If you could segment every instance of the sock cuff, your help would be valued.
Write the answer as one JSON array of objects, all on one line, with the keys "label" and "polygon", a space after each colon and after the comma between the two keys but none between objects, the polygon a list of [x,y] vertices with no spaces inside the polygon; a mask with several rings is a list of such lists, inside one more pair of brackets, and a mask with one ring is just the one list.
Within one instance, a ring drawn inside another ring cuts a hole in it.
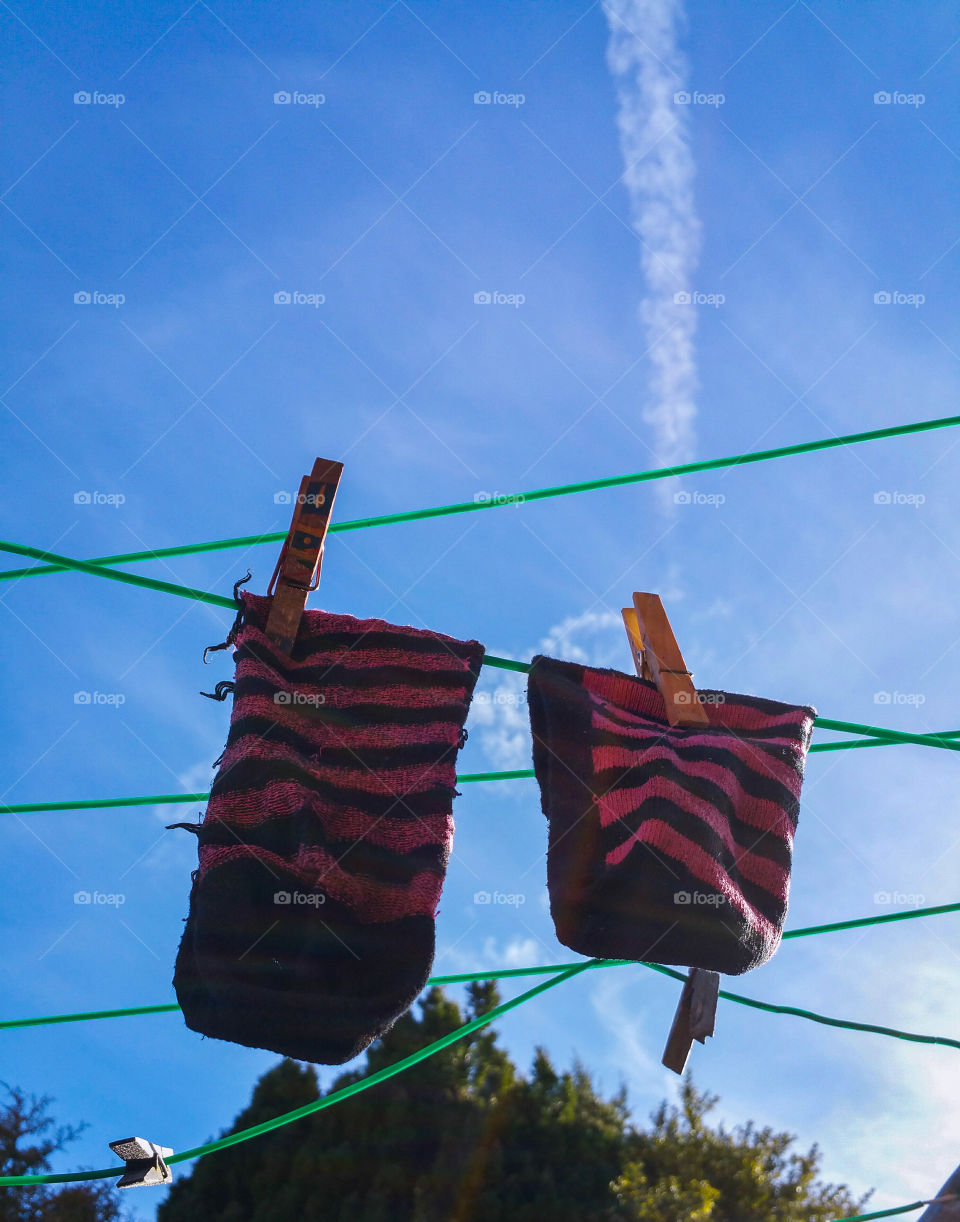
[{"label": "sock cuff", "polygon": [[[654,682],[611,669],[597,668],[538,655],[531,662],[531,674],[537,683],[545,675],[568,686],[567,691],[579,689],[595,700],[668,726],[665,703]],[[816,712],[816,708],[785,703],[750,695],[731,693],[714,689],[696,689],[712,730],[725,730],[747,734],[782,728],[784,738],[794,739],[804,752],[808,749]]]},{"label": "sock cuff", "polygon": [[426,668],[434,658],[447,659],[451,665],[458,664],[478,677],[485,647],[476,640],[465,641],[433,630],[393,624],[378,618],[358,618],[346,613],[336,613],[314,608],[304,609],[297,637],[290,655],[286,655],[266,635],[266,625],[271,602],[270,598],[240,590],[239,595],[243,605],[243,619],[236,643],[254,643],[283,674],[322,663],[332,655],[360,652],[364,655],[407,651]]}]

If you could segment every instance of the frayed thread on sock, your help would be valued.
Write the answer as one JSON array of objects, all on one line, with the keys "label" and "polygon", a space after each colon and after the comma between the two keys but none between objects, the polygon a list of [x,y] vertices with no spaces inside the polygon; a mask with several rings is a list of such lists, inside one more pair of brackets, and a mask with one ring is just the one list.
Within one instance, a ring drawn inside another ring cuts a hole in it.
[{"label": "frayed thread on sock", "polygon": [[217,682],[214,693],[209,693],[201,691],[199,694],[211,699],[222,702],[226,700],[227,696],[235,691],[236,685],[234,681],[223,681]]},{"label": "frayed thread on sock", "polygon": [[180,829],[191,831],[199,837],[201,829],[201,823],[192,823],[181,822],[165,826],[167,830]]},{"label": "frayed thread on sock", "polygon": [[[224,642],[206,647],[203,653],[203,664],[208,664],[207,653],[224,650],[231,647],[234,643],[238,633],[243,624],[244,612],[244,606],[239,596],[240,587],[246,584],[251,578],[251,573],[249,569],[244,577],[235,582],[233,589],[233,597],[238,609],[234,622]],[[222,700],[223,696],[210,697]]]}]

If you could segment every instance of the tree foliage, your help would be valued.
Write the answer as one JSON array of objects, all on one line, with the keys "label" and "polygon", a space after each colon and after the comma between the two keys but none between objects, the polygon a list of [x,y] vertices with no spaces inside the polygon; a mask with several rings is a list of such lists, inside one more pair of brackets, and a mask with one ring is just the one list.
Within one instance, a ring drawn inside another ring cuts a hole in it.
[{"label": "tree foliage", "polygon": [[[199,1160],[190,1175],[178,1177],[158,1213],[158,1222],[421,1222],[663,1222],[819,1222],[859,1212],[863,1205],[843,1187],[819,1184],[820,1155],[816,1145],[804,1155],[792,1152],[793,1136],[748,1124],[729,1131],[706,1120],[718,1100],[683,1082],[679,1106],[662,1105],[652,1116],[652,1129],[638,1130],[631,1123],[624,1090],[604,1100],[581,1064],[560,1072],[540,1048],[527,1075],[520,1074],[488,1027],[469,1036],[395,1078],[274,1132]],[[340,1075],[329,1088],[336,1090],[408,1055],[490,1009],[500,1001],[495,982],[469,985],[467,1015],[438,988],[431,989],[420,1003],[420,1017],[408,1012],[368,1053],[365,1068]],[[249,1106],[237,1118],[231,1133],[320,1098],[315,1070],[285,1059],[259,1079]]]},{"label": "tree foliage", "polygon": [[630,1149],[627,1163],[613,1187],[617,1200],[616,1222],[808,1222],[827,1222],[834,1218],[859,1213],[868,1198],[854,1200],[845,1187],[819,1184],[820,1151],[815,1144],[805,1155],[791,1152],[794,1136],[749,1122],[728,1132],[722,1124],[712,1128],[705,1119],[719,1101],[717,1097],[698,1092],[688,1078],[682,1083],[679,1107],[663,1104],[652,1114],[653,1130],[636,1134],[628,1143]]},{"label": "tree foliage", "polygon": [[[56,1125],[48,1110],[52,1100],[48,1097],[27,1096],[22,1090],[4,1085],[6,1100],[0,1108],[0,1175],[23,1175],[42,1174],[50,1171],[50,1157],[78,1138],[87,1125]],[[124,1222],[117,1193],[112,1185],[91,1182],[65,1185],[58,1188],[45,1186],[0,1188],[0,1222]]]}]

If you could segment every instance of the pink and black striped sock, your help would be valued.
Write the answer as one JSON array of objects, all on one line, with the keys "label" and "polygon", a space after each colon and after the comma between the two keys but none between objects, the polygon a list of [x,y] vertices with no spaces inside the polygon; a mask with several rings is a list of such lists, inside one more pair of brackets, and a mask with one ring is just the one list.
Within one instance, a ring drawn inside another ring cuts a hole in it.
[{"label": "pink and black striped sock", "polygon": [[703,691],[699,694],[710,723],[707,728],[671,728],[655,684],[612,670],[601,670],[539,656],[533,659],[528,688],[535,770],[549,827],[548,880],[552,914],[560,942],[592,957],[640,959],[738,974],[764,963],[779,945],[787,907],[793,844],[804,765],[816,710],[742,695]]},{"label": "pink and black striped sock", "polygon": [[482,645],[419,629],[314,610],[305,611],[292,657],[285,657],[263,632],[270,600],[243,592],[243,621],[235,641],[236,679],[228,740],[198,835],[200,855],[173,981],[188,1026],[204,1034],[310,1061],[339,1065],[357,1055],[396,1021],[422,990],[433,964],[435,916],[452,842],[457,753],[465,735],[463,727],[484,653]]}]

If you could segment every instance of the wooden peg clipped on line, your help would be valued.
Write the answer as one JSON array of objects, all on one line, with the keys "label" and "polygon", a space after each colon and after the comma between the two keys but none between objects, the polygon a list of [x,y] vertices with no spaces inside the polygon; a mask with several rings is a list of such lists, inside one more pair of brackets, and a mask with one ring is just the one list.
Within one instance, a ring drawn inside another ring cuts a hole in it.
[{"label": "wooden peg clipped on line", "polygon": [[690,971],[684,985],[662,1058],[662,1064],[678,1074],[682,1074],[694,1039],[702,1043],[714,1034],[715,1020],[719,987],[719,973],[694,967]]},{"label": "wooden peg clipped on line", "polygon": [[267,592],[272,599],[266,627],[266,635],[288,655],[292,652],[309,591],[318,587],[324,542],[343,466],[340,462],[316,458],[310,475],[302,479],[289,531]]},{"label": "wooden peg clipped on line", "polygon": [[638,676],[655,682],[664,700],[669,725],[684,727],[707,726],[709,721],[692,681],[692,674],[687,668],[660,598],[657,594],[634,592],[633,607],[623,609],[622,614]]},{"label": "wooden peg clipped on line", "polygon": [[[710,725],[683,658],[659,595],[634,592],[633,607],[621,609],[637,675],[654,682],[663,697],[668,720],[671,726],[688,727]],[[662,1059],[664,1066],[679,1074],[684,1070],[694,1039],[702,1043],[713,1035],[719,988],[719,973],[695,967],[690,969],[675,1014]]]}]

